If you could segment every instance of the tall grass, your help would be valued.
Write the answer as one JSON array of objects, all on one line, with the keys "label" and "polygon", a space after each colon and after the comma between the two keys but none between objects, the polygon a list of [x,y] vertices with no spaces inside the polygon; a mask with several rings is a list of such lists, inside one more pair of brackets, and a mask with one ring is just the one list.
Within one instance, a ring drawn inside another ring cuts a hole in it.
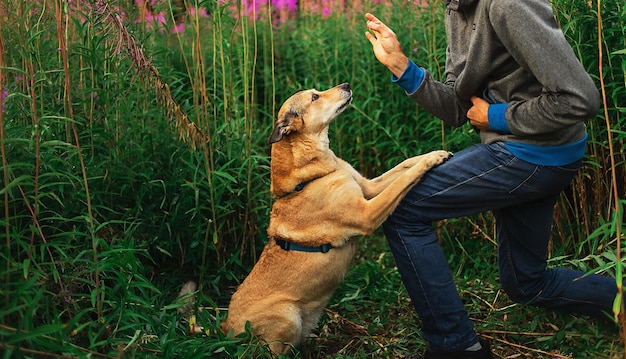
[{"label": "tall grass", "polygon": [[[269,1],[250,8],[248,2],[185,1],[156,3],[145,14],[121,1],[72,2],[0,0],[0,88],[3,94],[0,115],[0,148],[3,175],[0,265],[0,346],[4,358],[70,354],[79,357],[162,356],[271,357],[266,349],[252,339],[240,343],[222,336],[217,329],[230,293],[253,264],[264,243],[271,198],[269,191],[269,146],[265,143],[280,103],[298,89],[313,87],[323,89],[349,81],[354,91],[353,105],[331,127],[331,147],[366,175],[374,176],[406,157],[439,148],[456,151],[478,140],[470,128],[451,129],[432,119],[390,82],[390,73],[375,61],[364,35],[363,11],[373,11],[392,26],[414,61],[441,78],[445,56],[442,1],[432,1],[427,8],[403,1],[375,4],[333,2],[339,7],[328,15],[305,7],[291,13],[280,12]],[[589,124],[591,142],[583,171],[558,202],[551,261],[618,275],[621,264],[618,238],[623,234],[624,174],[625,33],[623,4],[618,0],[602,1],[597,8],[581,0],[554,0],[558,19],[580,59],[605,94],[604,110]],[[351,329],[365,338],[354,347],[328,339],[299,357],[390,357],[408,355],[418,343],[401,327],[414,326],[401,291],[394,300],[392,293],[402,286],[384,247],[371,243],[363,246],[362,261],[332,303],[323,330]],[[493,224],[488,214],[440,224],[443,243],[460,265],[454,269],[461,278],[469,266],[481,274],[492,273],[490,250]],[[191,277],[201,284],[198,302],[206,308],[197,317],[207,330],[207,338],[189,338],[173,303],[180,284]],[[469,234],[485,241],[480,264],[465,253],[466,243],[456,240]],[[374,312],[391,311],[403,319],[397,324],[391,316],[379,315],[365,329],[355,321],[371,321],[354,307],[371,307]],[[389,329],[390,342],[370,334]],[[374,291],[370,281],[380,284]]]}]

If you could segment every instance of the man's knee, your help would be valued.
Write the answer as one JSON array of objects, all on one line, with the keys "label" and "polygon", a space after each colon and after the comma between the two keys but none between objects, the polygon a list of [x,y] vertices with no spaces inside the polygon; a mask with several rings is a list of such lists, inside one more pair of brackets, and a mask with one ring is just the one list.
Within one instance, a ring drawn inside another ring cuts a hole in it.
[{"label": "man's knee", "polygon": [[541,292],[541,288],[543,287],[543,280],[539,278],[522,284],[516,281],[502,281],[501,284],[503,289],[509,298],[511,300],[517,303],[524,304],[534,304]]},{"label": "man's knee", "polygon": [[405,213],[394,212],[381,224],[386,235],[395,234],[403,236],[420,237],[433,235],[434,231],[432,222],[422,222],[419,218],[413,217],[409,214]]}]

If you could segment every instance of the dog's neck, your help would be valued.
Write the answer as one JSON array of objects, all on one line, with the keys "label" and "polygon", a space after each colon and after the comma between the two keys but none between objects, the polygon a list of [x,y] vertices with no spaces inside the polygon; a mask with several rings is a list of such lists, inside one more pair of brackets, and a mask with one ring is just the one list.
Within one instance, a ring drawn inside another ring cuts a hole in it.
[{"label": "dog's neck", "polygon": [[336,167],[335,160],[335,155],[329,147],[329,142],[327,134],[320,137],[309,138],[309,136],[297,133],[295,133],[273,144],[271,151],[271,190],[274,195],[279,198],[293,192],[299,184],[310,181],[323,176],[334,171]]}]

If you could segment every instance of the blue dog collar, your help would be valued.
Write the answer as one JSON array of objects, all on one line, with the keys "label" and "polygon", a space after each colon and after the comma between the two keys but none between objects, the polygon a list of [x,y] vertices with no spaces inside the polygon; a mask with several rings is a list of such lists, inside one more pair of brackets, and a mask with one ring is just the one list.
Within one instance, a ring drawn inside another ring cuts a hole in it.
[{"label": "blue dog collar", "polygon": [[304,246],[300,245],[280,239],[276,239],[276,244],[284,250],[288,251],[290,250],[304,252],[312,252],[327,253],[334,247],[330,244],[324,244],[320,246],[312,247]]}]

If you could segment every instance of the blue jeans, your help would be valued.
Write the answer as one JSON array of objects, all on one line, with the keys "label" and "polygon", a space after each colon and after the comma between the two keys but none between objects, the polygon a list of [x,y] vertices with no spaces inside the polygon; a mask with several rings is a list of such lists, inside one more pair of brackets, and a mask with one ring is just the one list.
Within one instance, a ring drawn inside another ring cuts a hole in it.
[{"label": "blue jeans", "polygon": [[383,225],[384,231],[404,283],[422,322],[422,334],[433,352],[462,350],[475,343],[477,339],[471,322],[457,291],[445,257],[432,225],[433,221],[470,215],[492,210],[496,221],[500,282],[511,300],[521,303],[563,309],[577,313],[598,316],[610,311],[617,291],[615,279],[598,275],[583,276],[583,272],[560,268],[546,269],[546,260],[555,203],[560,193],[573,178],[581,165],[581,161],[566,166],[552,167],[534,165],[519,159],[506,150],[500,142],[488,145],[479,144],[457,153],[446,162],[430,170],[418,185],[413,188]]}]

